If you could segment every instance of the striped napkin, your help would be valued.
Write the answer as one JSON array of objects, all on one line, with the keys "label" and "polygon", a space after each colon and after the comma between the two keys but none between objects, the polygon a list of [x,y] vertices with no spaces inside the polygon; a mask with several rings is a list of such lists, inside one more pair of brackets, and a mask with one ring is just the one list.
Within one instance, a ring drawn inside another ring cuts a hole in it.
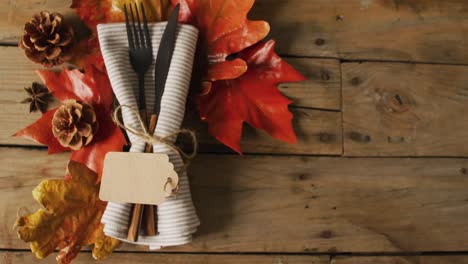
[{"label": "striped napkin", "polygon": [[[174,165],[176,171],[184,171],[179,174],[179,190],[176,196],[168,198],[156,209],[157,228],[158,234],[154,236],[146,236],[140,235],[137,244],[147,245],[152,249],[158,249],[162,247],[180,245],[191,242],[193,233],[195,233],[200,223],[195,211],[191,196],[187,174],[183,169],[183,161],[178,153],[165,145],[159,143],[154,145],[154,152],[168,154],[171,161]],[[155,131],[155,135],[162,137],[179,130],[184,117],[186,99],[189,87],[198,34],[198,30],[194,27],[189,25],[178,25],[175,47],[167,79],[164,93],[161,100],[161,107]],[[101,24],[97,26],[99,40],[101,49],[114,94],[121,105],[126,105],[138,109],[137,102],[138,77],[132,69],[129,60],[126,28],[124,23],[114,23],[112,24]],[[108,236],[114,237],[125,242],[134,243],[126,240],[128,231],[129,221],[133,205],[109,202],[101,220],[104,225],[104,233]],[[145,76],[145,88],[147,112],[151,113],[155,103],[155,72],[153,64]],[[154,58],[156,58],[161,38],[167,22],[149,24],[150,35],[152,39]],[[127,108],[122,108],[122,115],[124,124],[141,130],[136,114]],[[145,143],[129,132],[129,138],[131,142],[131,152],[144,152]],[[170,139],[173,143],[176,139],[176,135]]]}]

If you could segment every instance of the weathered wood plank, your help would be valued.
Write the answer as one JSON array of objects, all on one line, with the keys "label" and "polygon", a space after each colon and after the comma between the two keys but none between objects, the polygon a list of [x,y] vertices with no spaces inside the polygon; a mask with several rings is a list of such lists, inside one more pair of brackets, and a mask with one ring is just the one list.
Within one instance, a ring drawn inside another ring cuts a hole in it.
[{"label": "weathered wood plank", "polygon": [[343,110],[344,134],[344,154],[351,156],[377,156],[382,155],[403,156],[468,156],[468,87],[468,67],[462,66],[431,65],[390,63],[343,63],[342,67],[343,77]]},{"label": "weathered wood plank", "polygon": [[[194,202],[202,223],[193,243],[186,246],[164,249],[170,251],[195,252],[364,252],[463,251],[468,247],[468,196],[466,192],[468,185],[467,169],[468,159],[419,158],[415,159],[387,158],[335,158],[288,156],[271,156],[199,155],[189,170]],[[26,244],[19,240],[11,228],[18,208],[24,206],[32,210],[38,207],[31,196],[31,189],[43,179],[63,176],[67,156],[47,156],[45,151],[16,148],[0,148],[0,206],[0,248],[21,249],[27,248]],[[125,245],[122,250],[145,250]]]},{"label": "weathered wood plank", "polygon": [[277,40],[279,52],[285,54],[338,57],[346,59],[373,60],[424,61],[451,63],[468,63],[468,52],[465,47],[468,43],[467,35],[460,34],[468,29],[468,2],[464,0],[456,0],[442,1],[436,0],[414,1],[370,0],[258,0],[254,6],[251,17],[258,19],[265,19],[271,23],[271,37]]},{"label": "weathered wood plank", "polygon": [[[468,30],[468,3],[463,0],[453,0],[445,1],[433,0],[421,1],[359,0],[257,0],[250,15],[251,19],[262,19],[271,22],[271,37],[277,40],[278,53],[302,56],[317,56],[336,57],[349,59],[396,60],[403,61],[425,61],[449,63],[468,63],[467,36],[459,33]],[[41,1],[23,0],[21,1],[1,1],[0,6],[0,42],[15,43],[21,34],[22,25],[36,12],[43,10],[69,11],[70,0],[53,0]]]},{"label": "weathered wood plank", "polygon": [[40,117],[40,113],[33,113],[29,114],[29,105],[18,103],[28,96],[23,87],[29,87],[33,81],[40,81],[40,79],[34,72],[38,67],[29,62],[17,47],[0,47],[0,56],[2,60],[0,63],[0,105],[1,112],[0,117],[0,144],[28,144],[32,145],[36,144],[27,140],[11,137],[14,133],[29,124],[33,123],[36,119]]},{"label": "weathered wood plank", "polygon": [[333,257],[331,264],[468,264],[468,255],[441,255],[439,256],[357,256],[347,257],[343,256]]},{"label": "weathered wood plank", "polygon": [[[127,264],[139,263],[144,264],[156,263],[179,264],[184,264],[188,263],[199,264],[216,264],[220,263],[233,264],[249,264],[253,263],[264,264],[279,264],[283,263],[294,264],[329,264],[329,256],[308,256],[262,255],[220,255],[198,254],[162,254],[158,253],[150,254],[128,253],[115,253],[103,260],[97,262],[92,258],[91,253],[85,252],[81,252],[78,256],[72,263],[79,264],[99,263],[106,264],[116,263]],[[38,260],[30,252],[15,252],[8,251],[4,252],[0,252],[0,258],[4,264],[20,263],[23,264],[33,263],[56,264],[55,258],[51,256],[43,260]]]},{"label": "weathered wood plank", "polygon": [[[294,145],[287,144],[273,139],[264,133],[247,129],[247,136],[244,137],[243,148],[245,152],[321,154],[337,155],[342,153],[341,120],[341,113],[307,109],[293,109],[295,115],[294,124],[300,141]],[[19,145],[37,145],[33,142],[24,139],[10,137],[13,133],[34,122],[41,115],[36,113],[28,114],[28,105],[18,103],[27,96],[22,87],[30,86],[32,81],[39,81],[38,77],[33,71],[39,67],[27,60],[20,50],[14,47],[0,47],[0,56],[2,60],[0,64],[0,107],[0,144]],[[292,59],[287,60],[294,65],[310,79],[302,83],[282,84],[281,89],[285,95],[294,100],[296,107],[313,107],[330,110],[339,110],[341,106],[340,98],[341,90],[340,66],[336,60]],[[198,116],[193,115],[189,126],[197,128],[199,132],[201,147],[201,151],[227,151],[228,149],[219,144],[208,134],[204,124],[200,124]]]},{"label": "weathered wood plank", "polygon": [[285,58],[286,61],[292,65],[308,79],[303,82],[280,84],[279,86],[280,90],[294,102],[293,105],[303,107],[317,108],[329,110],[341,110],[341,78],[340,65],[338,60],[328,59],[292,58]]}]

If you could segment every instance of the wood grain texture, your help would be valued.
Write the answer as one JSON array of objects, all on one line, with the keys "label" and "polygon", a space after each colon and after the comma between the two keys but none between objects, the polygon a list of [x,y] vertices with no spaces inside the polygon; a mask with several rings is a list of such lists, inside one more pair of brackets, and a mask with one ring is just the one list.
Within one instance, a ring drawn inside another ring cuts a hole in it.
[{"label": "wood grain texture", "polygon": [[346,256],[333,257],[331,264],[468,264],[468,255],[448,255],[430,256],[424,255],[426,256],[364,256],[344,257]]},{"label": "wood grain texture", "polygon": [[293,105],[303,107],[324,109],[327,110],[341,110],[341,78],[340,65],[338,60],[328,59],[294,58],[283,58],[305,76],[307,80],[302,82],[281,84],[279,86],[280,91],[293,101]]},{"label": "wood grain texture", "polygon": [[[285,95],[295,101],[293,106],[300,109],[292,109],[295,114],[294,124],[299,140],[298,144],[292,145],[281,142],[272,138],[265,133],[247,128],[242,147],[246,152],[277,153],[292,153],[337,155],[342,153],[341,120],[341,113],[307,109],[301,108],[317,108],[331,110],[339,110],[341,89],[339,63],[335,60],[295,59],[289,59],[290,64],[298,66],[298,70],[310,79],[302,83],[282,84],[281,89]],[[28,114],[28,104],[18,104],[27,95],[23,88],[40,79],[33,70],[40,67],[29,62],[19,49],[15,47],[0,47],[0,90],[0,125],[0,144],[17,145],[38,145],[34,142],[24,139],[11,137],[15,132],[32,123],[39,117],[39,113]],[[225,152],[229,150],[209,136],[205,125],[200,123],[196,110],[193,110],[193,115],[187,119],[194,120],[189,124],[183,125],[196,128],[200,137],[201,151],[216,151]]]},{"label": "wood grain texture", "polygon": [[[97,262],[92,258],[91,253],[85,252],[81,252],[73,262],[75,264],[82,264],[95,263],[110,264],[114,263],[125,264],[132,264],[136,263],[145,264],[159,263],[172,264],[184,264],[188,263],[195,264],[217,264],[221,263],[230,264],[249,264],[253,263],[260,264],[329,264],[329,256],[295,256],[273,255],[269,256],[261,255],[227,255],[187,254],[149,254],[127,253],[116,253],[105,259]],[[8,252],[0,252],[0,260],[5,264],[27,264],[32,263],[55,264],[57,263],[52,255],[43,260],[38,260],[29,252]]]},{"label": "wood grain texture", "polygon": [[10,1],[0,1],[0,42],[5,43],[17,43],[17,42],[23,31],[23,26],[34,14],[44,10],[65,13],[71,13],[71,9],[67,8],[71,5],[71,0],[14,0]]},{"label": "wood grain texture", "polygon": [[32,0],[15,0],[11,1],[0,1],[0,41],[3,43],[8,43],[13,44],[18,43],[19,38],[23,32],[23,26],[34,14],[44,10],[57,12],[71,14],[69,7],[71,3],[71,0],[40,0],[36,1]]},{"label": "wood grain texture", "polygon": [[[465,33],[468,29],[468,3],[464,0],[450,0],[446,1],[434,0],[418,1],[406,0],[257,0],[249,16],[253,19],[267,20],[271,25],[271,37],[277,40],[277,49],[279,53],[301,56],[316,56],[337,57],[347,59],[359,59],[438,62],[449,63],[468,63],[468,38]],[[63,12],[71,12],[68,8],[70,0],[18,0],[14,1],[1,1],[0,6],[0,43],[16,43],[21,33],[22,25],[36,12],[43,10],[51,10]]]},{"label": "wood grain texture", "polygon": [[432,65],[392,63],[342,63],[343,81],[344,154],[351,156],[377,156],[381,155],[398,156],[468,156],[468,67],[462,66]]},{"label": "wood grain texture", "polygon": [[[168,251],[193,252],[407,252],[442,251],[463,251],[468,247],[468,196],[466,190],[468,186],[468,159],[419,158],[415,159],[387,158],[339,158],[288,156],[271,156],[199,155],[189,170],[193,199],[202,223],[193,243],[185,246],[164,249]],[[24,206],[32,211],[38,206],[31,196],[31,191],[41,180],[63,176],[65,168],[66,155],[47,156],[44,150],[36,150],[17,148],[0,148],[0,206],[0,248],[25,249],[27,245],[18,239],[12,227],[18,208]],[[141,251],[145,249],[124,245],[121,250]]]},{"label": "wood grain texture", "polygon": [[15,132],[32,123],[41,116],[40,112],[29,114],[29,104],[19,104],[23,99],[28,97],[27,93],[24,91],[24,87],[30,87],[33,81],[41,81],[37,74],[33,71],[39,67],[28,61],[24,54],[17,47],[0,47],[0,58],[3,58],[0,62],[0,113],[0,144],[21,144],[38,145],[35,143],[24,139],[11,137]]},{"label": "wood grain texture", "polygon": [[468,43],[468,37],[464,33],[468,28],[468,2],[464,0],[450,0],[446,1],[434,0],[415,1],[411,0],[257,0],[250,17],[257,19],[264,19],[271,23],[271,37],[277,40],[277,50],[283,54],[334,57],[356,60],[380,60],[419,61],[449,63],[461,63],[466,64],[468,60],[468,51],[465,47]]}]

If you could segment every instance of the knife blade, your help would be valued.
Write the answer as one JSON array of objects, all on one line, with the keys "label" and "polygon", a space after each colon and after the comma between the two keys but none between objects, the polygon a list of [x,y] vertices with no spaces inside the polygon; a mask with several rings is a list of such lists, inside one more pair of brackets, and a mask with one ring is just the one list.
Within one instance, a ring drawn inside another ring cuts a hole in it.
[{"label": "knife blade", "polygon": [[155,78],[156,100],[153,113],[158,115],[160,111],[160,105],[162,96],[164,92],[165,85],[174,49],[176,37],[178,17],[179,15],[180,4],[177,4],[169,18],[160,43],[155,64]]}]

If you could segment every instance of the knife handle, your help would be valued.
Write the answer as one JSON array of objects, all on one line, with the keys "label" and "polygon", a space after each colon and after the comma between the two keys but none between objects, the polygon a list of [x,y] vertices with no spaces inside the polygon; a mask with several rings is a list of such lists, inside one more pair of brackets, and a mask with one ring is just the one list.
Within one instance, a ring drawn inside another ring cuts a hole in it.
[{"label": "knife handle", "polygon": [[[156,127],[157,121],[157,116],[156,114],[152,114],[150,117],[149,123],[148,130],[151,135],[153,135]],[[153,146],[150,144],[146,144],[145,148],[145,152],[147,153],[151,153],[153,149]]]},{"label": "knife handle", "polygon": [[[156,235],[156,231],[155,206],[153,205],[145,205],[144,208],[143,218],[144,220],[144,229],[146,233],[148,236],[152,236]],[[156,114],[152,114],[150,118],[149,125],[149,130],[150,134],[153,134],[155,130],[157,122],[157,116]],[[150,144],[146,144],[145,148],[145,152],[149,153],[153,152],[153,146]]]}]

